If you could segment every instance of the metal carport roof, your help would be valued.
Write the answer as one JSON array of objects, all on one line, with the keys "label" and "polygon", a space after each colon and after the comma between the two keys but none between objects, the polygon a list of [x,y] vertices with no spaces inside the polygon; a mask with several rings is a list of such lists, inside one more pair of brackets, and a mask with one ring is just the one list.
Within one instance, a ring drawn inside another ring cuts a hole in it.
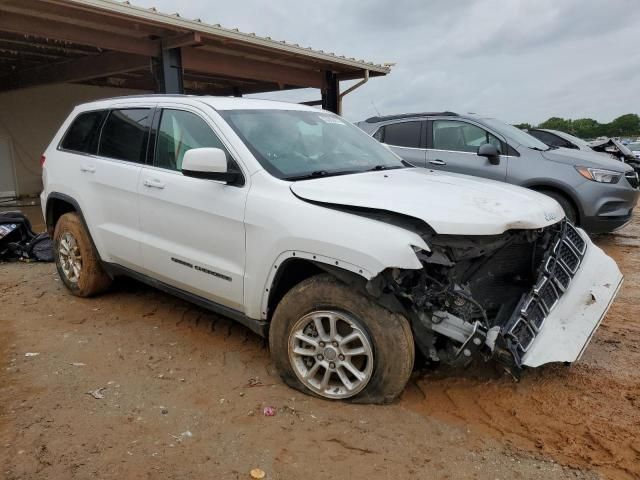
[{"label": "metal carport roof", "polygon": [[[309,87],[321,89],[326,106],[333,110],[339,110],[338,81],[385,75],[390,72],[389,67],[329,53],[232,29],[183,18],[178,14],[167,14],[110,0],[4,0],[0,2],[0,91],[52,83],[82,83],[163,92],[223,95],[237,95],[287,89]],[[172,86],[170,77],[175,75],[179,70],[179,87]]]}]

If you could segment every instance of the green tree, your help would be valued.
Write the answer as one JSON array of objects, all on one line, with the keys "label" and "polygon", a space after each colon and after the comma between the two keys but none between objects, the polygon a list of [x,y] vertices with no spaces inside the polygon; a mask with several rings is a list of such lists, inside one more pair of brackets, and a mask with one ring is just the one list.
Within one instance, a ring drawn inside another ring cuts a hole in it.
[{"label": "green tree", "polygon": [[583,118],[571,121],[572,130],[573,130],[572,134],[584,139],[591,139],[596,138],[602,134],[603,127],[600,123],[593,119],[589,118]]},{"label": "green tree", "polygon": [[562,131],[568,133],[572,133],[571,124],[571,120],[567,120],[559,117],[552,117],[538,125],[539,128],[549,129]]},{"label": "green tree", "polygon": [[640,117],[636,114],[626,114],[617,118],[610,123],[606,125],[607,136],[629,136],[638,134],[640,131]]},{"label": "green tree", "polygon": [[522,130],[527,130],[532,128],[532,125],[528,123],[521,123],[517,124],[512,125]]}]

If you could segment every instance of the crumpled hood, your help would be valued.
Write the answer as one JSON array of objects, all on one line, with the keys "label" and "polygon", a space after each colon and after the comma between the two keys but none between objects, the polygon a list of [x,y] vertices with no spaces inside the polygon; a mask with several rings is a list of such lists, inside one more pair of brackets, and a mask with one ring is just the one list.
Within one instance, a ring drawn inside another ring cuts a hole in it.
[{"label": "crumpled hood", "polygon": [[633,168],[620,161],[614,159],[607,155],[593,151],[585,151],[572,149],[559,148],[541,152],[544,157],[549,160],[576,166],[580,166],[609,169],[623,173],[634,170]]},{"label": "crumpled hood", "polygon": [[407,168],[395,170],[380,171],[322,178],[295,182],[289,187],[295,195],[306,200],[328,204],[358,207],[394,212],[423,220],[439,234],[472,235],[489,235],[500,234],[511,229],[538,229],[555,223],[564,217],[564,212],[556,201],[540,193],[504,183],[465,175],[436,172],[420,168]]}]

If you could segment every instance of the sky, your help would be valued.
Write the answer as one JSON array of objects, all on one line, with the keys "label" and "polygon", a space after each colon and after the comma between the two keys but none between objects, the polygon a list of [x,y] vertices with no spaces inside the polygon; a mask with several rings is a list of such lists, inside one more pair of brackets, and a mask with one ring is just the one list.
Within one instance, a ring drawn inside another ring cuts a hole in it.
[{"label": "sky", "polygon": [[[136,6],[155,7],[165,13],[178,13],[185,18],[201,18],[204,22],[232,28],[368,61],[396,64],[388,76],[372,78],[369,83],[344,98],[343,114],[348,120],[358,121],[373,115],[445,110],[486,114],[511,123],[539,123],[552,116],[568,118],[593,118],[604,123],[626,113],[640,113],[640,0],[271,0],[237,0],[231,2],[156,0],[131,0]],[[257,96],[291,101],[318,100],[318,91],[302,90]],[[342,81],[341,88],[346,90],[350,83]]]}]

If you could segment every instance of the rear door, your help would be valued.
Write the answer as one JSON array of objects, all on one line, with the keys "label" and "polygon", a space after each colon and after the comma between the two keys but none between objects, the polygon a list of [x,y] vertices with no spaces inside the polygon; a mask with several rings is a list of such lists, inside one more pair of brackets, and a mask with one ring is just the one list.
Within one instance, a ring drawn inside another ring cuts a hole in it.
[{"label": "rear door", "polygon": [[[427,167],[432,169],[449,171],[502,181],[506,180],[508,157],[502,154],[507,146],[498,137],[479,126],[469,122],[458,120],[437,120],[431,120],[427,130]],[[478,148],[485,143],[490,143],[496,146],[501,153],[499,166],[491,164],[488,159],[477,155]]]},{"label": "rear door", "polygon": [[141,264],[139,240],[138,205],[137,186],[142,164],[146,156],[151,114],[153,110],[151,106],[133,107],[82,113],[74,122],[62,142],[60,148],[73,166],[73,185],[91,234],[103,260],[139,270]]},{"label": "rear door", "polygon": [[153,164],[144,167],[139,181],[140,203],[140,221],[144,236],[142,251],[145,273],[165,283],[236,310],[243,310],[243,287],[245,260],[245,242],[244,215],[248,184],[233,187],[222,182],[183,176],[181,168],[185,153],[192,148],[215,147],[225,150],[230,166],[240,169],[207,115],[194,107],[169,105],[158,111],[157,128],[154,120],[155,153]]},{"label": "rear door", "polygon": [[381,126],[373,136],[374,138],[390,147],[392,151],[411,164],[420,167],[424,167],[426,162],[425,135],[426,122],[417,120],[408,120]]}]

